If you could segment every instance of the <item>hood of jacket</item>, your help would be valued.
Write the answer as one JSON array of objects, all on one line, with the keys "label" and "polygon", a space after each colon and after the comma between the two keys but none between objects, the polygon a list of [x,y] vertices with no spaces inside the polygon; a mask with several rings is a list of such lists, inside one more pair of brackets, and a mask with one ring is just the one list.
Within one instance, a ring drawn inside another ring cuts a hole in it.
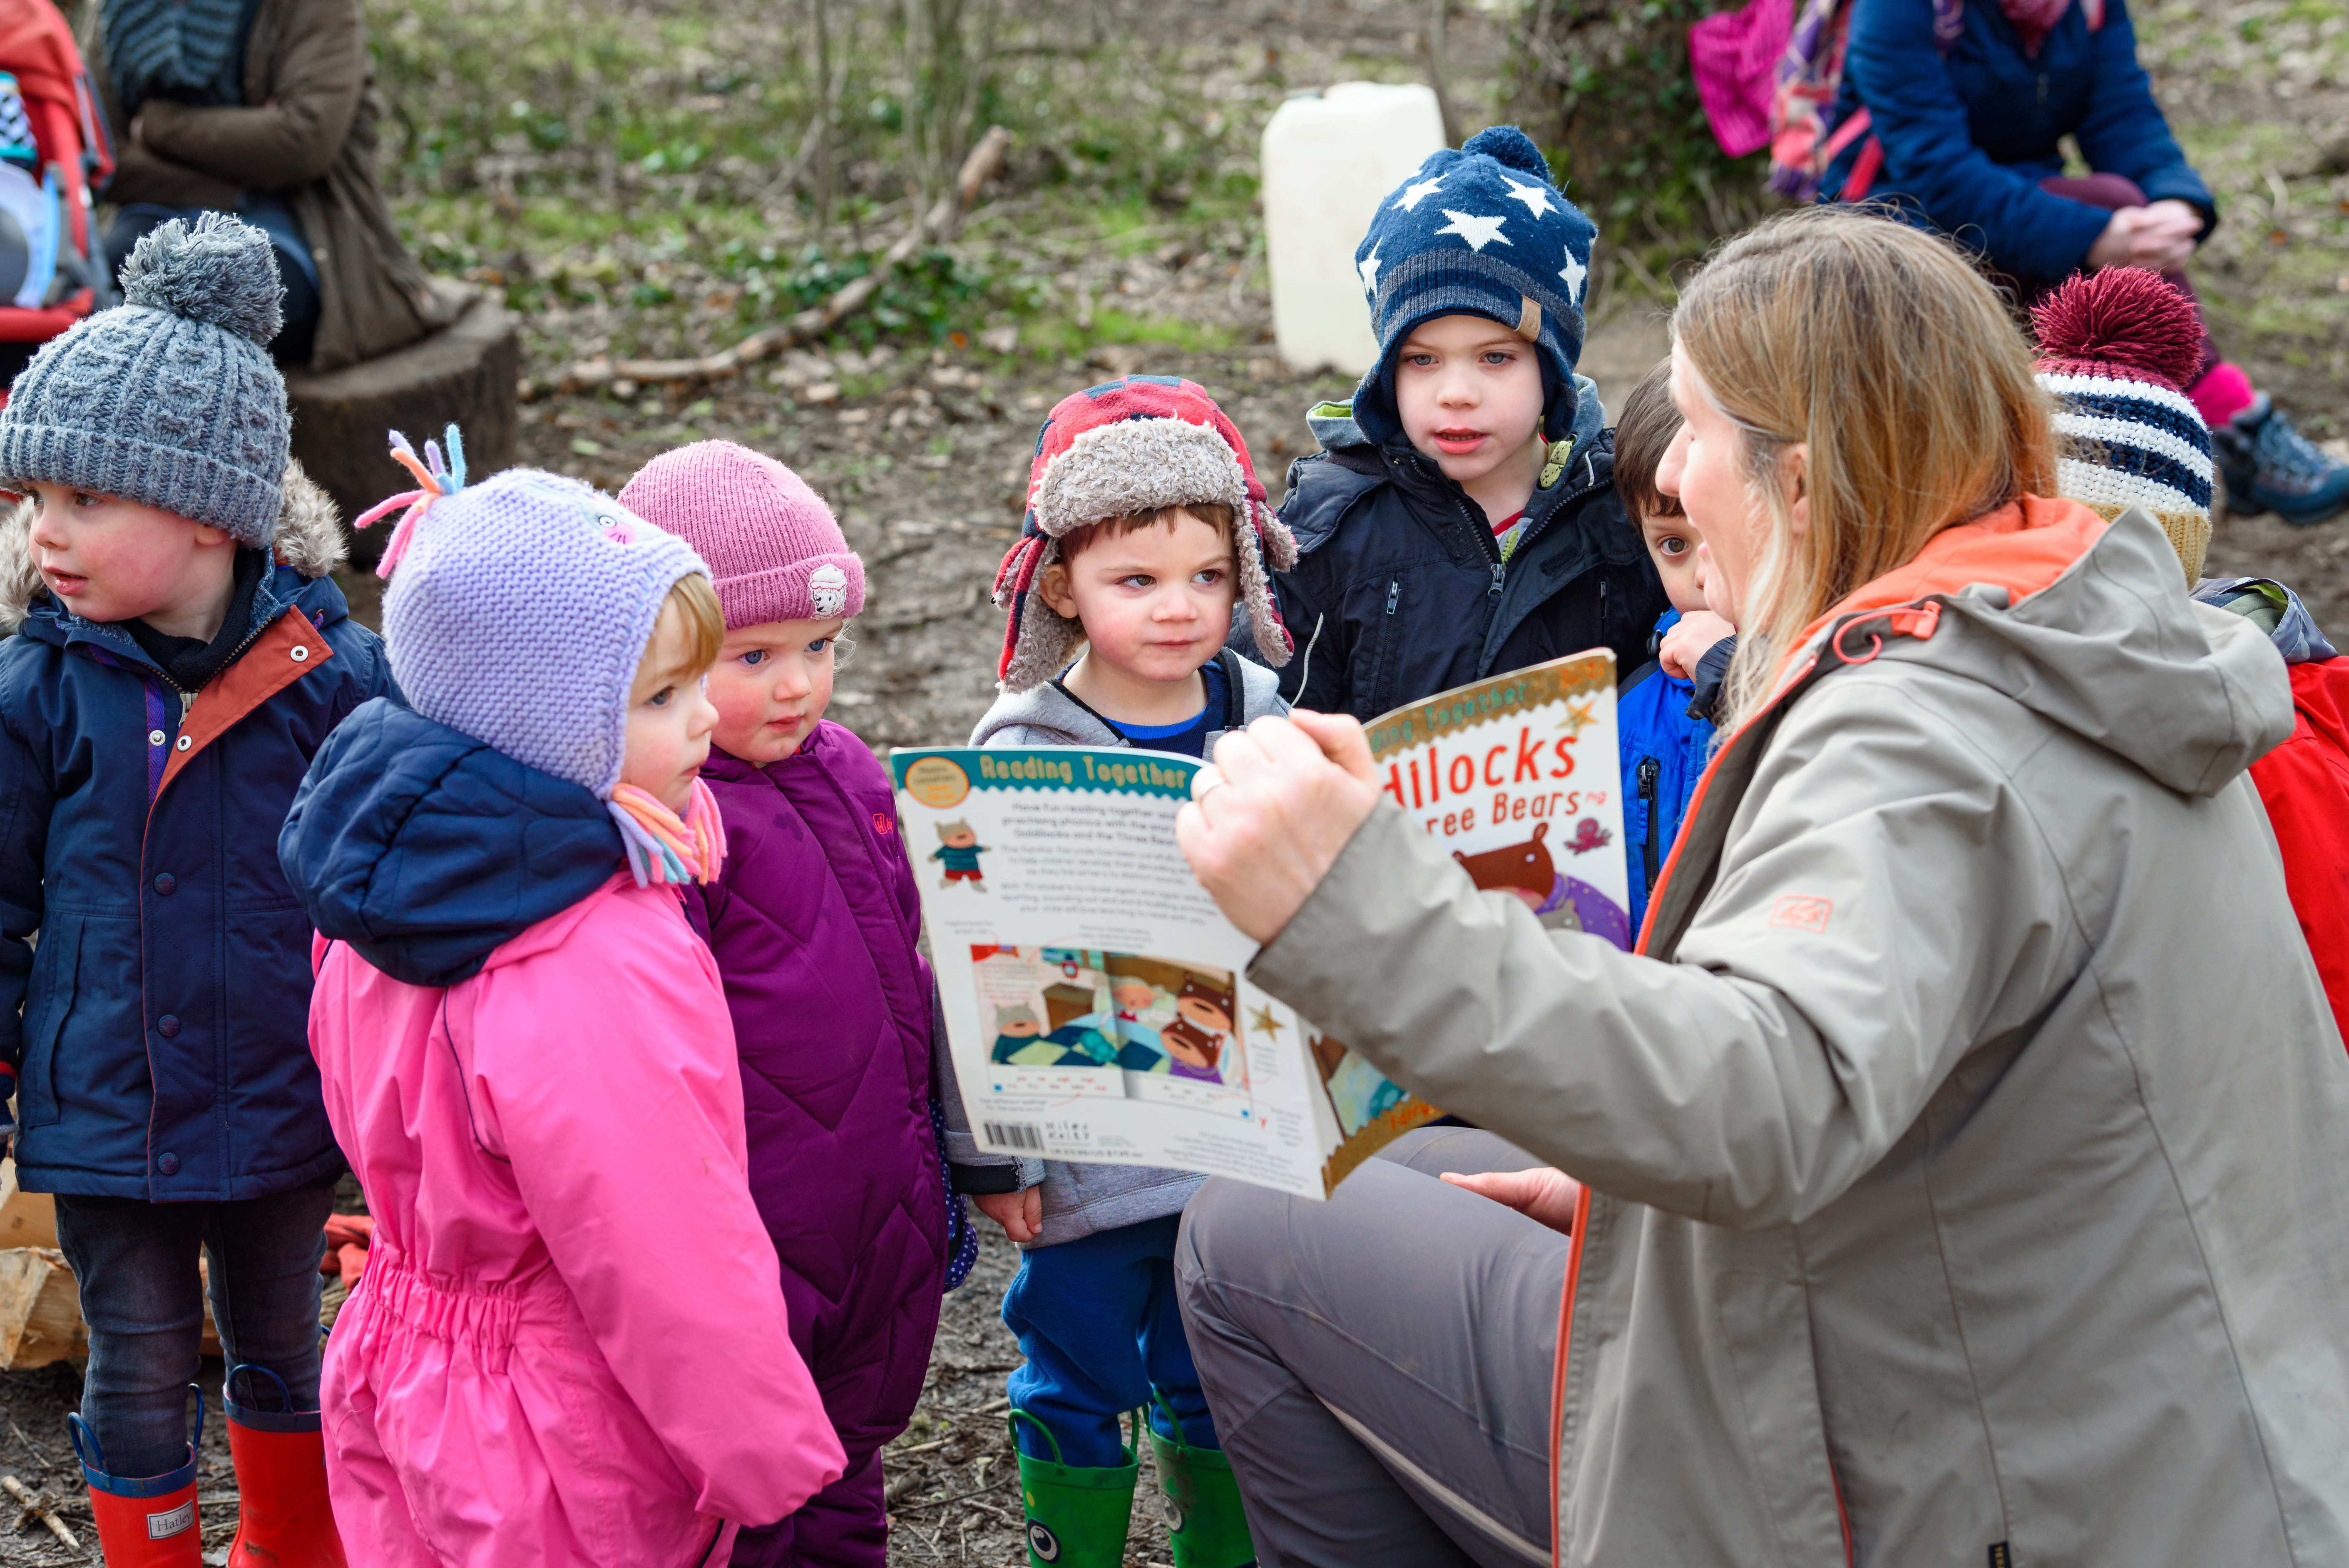
[{"label": "hood of jacket", "polygon": [[[347,558],[347,544],[333,499],[305,472],[298,461],[289,460],[281,482],[281,511],[274,548],[277,568],[256,595],[256,614],[266,603],[273,616],[295,601],[295,584],[285,579],[287,569],[300,581],[325,579]],[[41,618],[84,626],[92,625],[62,608],[48,592],[29,538],[35,511],[29,499],[21,499],[0,512],[0,637],[14,634],[32,619]],[[126,634],[115,640],[134,647]]]},{"label": "hood of jacket", "polygon": [[2204,578],[2193,590],[2193,599],[2244,616],[2265,630],[2276,649],[2289,665],[2336,658],[2338,653],[2294,591],[2273,580],[2256,577]]},{"label": "hood of jacket", "polygon": [[[1846,616],[1938,599],[1941,608],[1929,635],[1887,639],[1885,654],[1966,676],[2002,692],[2035,714],[2126,759],[2165,787],[2188,795],[2212,796],[2292,732],[2292,699],[2282,662],[2258,626],[2237,615],[2192,602],[2176,581],[2176,560],[2158,522],[2138,509],[2127,510],[2110,525],[2079,502],[2030,498],[1936,535],[1911,562],[1861,588],[1813,626],[1805,645]],[[1842,634],[1845,652],[1858,654],[1869,631],[1863,625]]]},{"label": "hood of jacket", "polygon": [[314,927],[330,940],[347,942],[376,968],[409,985],[446,987],[476,974],[500,944],[589,896],[624,867],[621,838],[604,801],[576,784],[543,774],[384,697],[361,705],[334,732],[314,759],[279,836],[279,858]]},{"label": "hood of jacket", "polygon": [[[1309,408],[1306,422],[1323,450],[1292,461],[1287,480],[1290,490],[1302,492],[1280,508],[1303,555],[1327,542],[1359,496],[1402,473],[1416,475],[1430,490],[1446,499],[1458,489],[1399,434],[1382,445],[1371,440],[1361,428],[1350,402],[1324,402]],[[1597,481],[1607,415],[1593,382],[1578,373],[1573,379],[1578,405],[1568,438],[1550,444],[1534,498],[1528,503],[1528,523],[1535,512]]]},{"label": "hood of jacket", "polygon": [[[978,748],[992,745],[1112,747],[1128,746],[1126,738],[1098,714],[1067,692],[1057,680],[1045,682],[1025,692],[1004,691],[978,723],[968,744]],[[1210,724],[1208,749],[1220,735],[1265,715],[1287,711],[1279,696],[1278,674],[1234,651],[1228,645],[1219,655],[1228,680],[1237,673],[1237,693],[1241,707],[1240,725]],[[1235,616],[1235,636],[1238,635],[1238,616]]]}]

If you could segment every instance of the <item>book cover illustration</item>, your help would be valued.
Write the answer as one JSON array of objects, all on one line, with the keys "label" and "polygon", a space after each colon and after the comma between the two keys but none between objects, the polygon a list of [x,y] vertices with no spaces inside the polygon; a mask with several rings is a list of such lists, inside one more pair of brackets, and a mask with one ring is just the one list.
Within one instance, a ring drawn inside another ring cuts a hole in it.
[{"label": "book cover illustration", "polygon": [[[1628,866],[1622,851],[1614,655],[1599,650],[1551,662],[1437,695],[1383,716],[1365,727],[1383,792],[1450,852],[1478,888],[1518,898],[1546,928],[1587,932],[1630,949]],[[1328,1190],[1397,1136],[1442,1117],[1442,1110],[1408,1093],[1341,1042],[1314,1031],[1309,1042],[1339,1136],[1323,1171]]]}]

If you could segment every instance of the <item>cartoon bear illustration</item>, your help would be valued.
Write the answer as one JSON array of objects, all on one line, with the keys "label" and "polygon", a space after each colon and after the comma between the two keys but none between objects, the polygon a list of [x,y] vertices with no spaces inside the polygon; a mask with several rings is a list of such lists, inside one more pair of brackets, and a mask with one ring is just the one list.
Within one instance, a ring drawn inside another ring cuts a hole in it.
[{"label": "cartoon bear illustration", "polygon": [[1224,1082],[1222,1068],[1226,1047],[1232,1043],[1234,996],[1229,984],[1218,985],[1195,974],[1187,974],[1175,999],[1176,1016],[1161,1034],[1161,1046],[1173,1059],[1171,1076],[1211,1082]]},{"label": "cartoon bear illustration", "polygon": [[978,857],[988,848],[978,843],[976,832],[967,820],[935,824],[942,845],[927,858],[943,862],[944,872],[940,883],[942,889],[949,888],[957,882],[967,882],[974,891],[986,892]]},{"label": "cartoon bear illustration", "polygon": [[1538,911],[1553,895],[1557,872],[1546,842],[1547,821],[1536,822],[1529,841],[1472,855],[1454,851],[1454,858],[1463,866],[1479,890],[1508,892],[1524,900],[1529,910]]},{"label": "cartoon bear illustration", "polygon": [[844,571],[838,565],[827,562],[816,567],[809,576],[808,584],[813,618],[821,620],[842,615],[846,607],[848,581]]}]

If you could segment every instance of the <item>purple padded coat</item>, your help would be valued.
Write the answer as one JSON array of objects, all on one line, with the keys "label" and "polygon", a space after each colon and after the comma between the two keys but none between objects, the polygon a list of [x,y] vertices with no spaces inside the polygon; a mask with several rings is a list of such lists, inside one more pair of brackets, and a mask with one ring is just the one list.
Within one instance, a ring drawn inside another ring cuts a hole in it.
[{"label": "purple padded coat", "polygon": [[792,1333],[847,1454],[847,1474],[781,1524],[741,1532],[733,1563],[883,1563],[886,1532],[879,1448],[905,1427],[919,1397],[938,1319],[947,1246],[946,1194],[931,1119],[934,989],[930,968],[916,949],[920,911],[885,770],[853,732],[826,720],[791,758],[759,769],[714,748],[701,775],[719,798],[730,844],[721,878],[702,891],[709,936],[738,1035],[752,1194],[780,1256]]}]

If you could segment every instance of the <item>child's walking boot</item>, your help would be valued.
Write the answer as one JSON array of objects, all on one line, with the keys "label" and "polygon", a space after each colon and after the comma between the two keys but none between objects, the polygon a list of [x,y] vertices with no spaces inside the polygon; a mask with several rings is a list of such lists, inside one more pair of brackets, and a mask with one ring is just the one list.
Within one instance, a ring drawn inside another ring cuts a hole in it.
[{"label": "child's walking boot", "polygon": [[[293,1412],[290,1393],[282,1378],[266,1368],[249,1364],[233,1368],[222,1385],[230,1446],[240,1497],[239,1526],[227,1560],[231,1568],[346,1568],[346,1557],[332,1514],[324,1457],[321,1411]],[[232,1397],[242,1376],[250,1393],[256,1377],[275,1385],[277,1412],[236,1403]]]},{"label": "child's walking boot", "polygon": [[1161,1397],[1157,1406],[1177,1435],[1169,1439],[1152,1426],[1148,1432],[1164,1495],[1164,1512],[1174,1568],[1249,1568],[1257,1560],[1236,1480],[1227,1458],[1218,1450],[1193,1448],[1182,1441],[1180,1422]]},{"label": "child's walking boot", "polygon": [[[1060,1446],[1045,1423],[1016,1408],[1009,1415],[1018,1460],[1030,1564],[1055,1568],[1121,1568],[1140,1466],[1136,1449],[1121,1444],[1126,1462],[1119,1467],[1087,1469],[1061,1464]],[[1053,1452],[1049,1461],[1017,1450],[1018,1422],[1025,1419],[1035,1427]],[[1144,1422],[1138,1411],[1133,1418],[1138,1429]]]},{"label": "child's walking boot", "polygon": [[110,1568],[202,1568],[201,1541],[196,1498],[196,1473],[203,1416],[203,1397],[197,1387],[197,1421],[186,1464],[174,1470],[140,1480],[108,1474],[103,1449],[78,1413],[68,1415],[69,1434],[84,1471],[104,1563]]}]

